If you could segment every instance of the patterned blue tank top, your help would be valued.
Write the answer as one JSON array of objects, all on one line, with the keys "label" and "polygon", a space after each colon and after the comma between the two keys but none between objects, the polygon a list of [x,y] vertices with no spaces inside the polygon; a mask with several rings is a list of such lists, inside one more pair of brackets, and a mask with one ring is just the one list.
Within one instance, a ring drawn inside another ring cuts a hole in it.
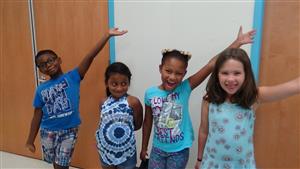
[{"label": "patterned blue tank top", "polygon": [[254,111],[250,109],[246,109],[241,107],[236,104],[232,104],[226,102],[219,105],[209,103],[209,131],[205,147],[203,156],[203,160],[201,164],[201,169],[206,169],[210,168],[219,169],[254,169],[256,168],[254,156],[253,139],[253,133],[255,117]]},{"label": "patterned blue tank top", "polygon": [[124,162],[129,158],[135,155],[136,151],[134,131],[134,125],[133,110],[129,105],[127,99],[127,95],[125,95],[120,98],[116,100],[111,96],[105,101],[101,107],[100,117],[100,121],[99,126],[96,132],[96,136],[97,144],[98,151],[103,161],[109,165],[116,165],[120,164]]}]

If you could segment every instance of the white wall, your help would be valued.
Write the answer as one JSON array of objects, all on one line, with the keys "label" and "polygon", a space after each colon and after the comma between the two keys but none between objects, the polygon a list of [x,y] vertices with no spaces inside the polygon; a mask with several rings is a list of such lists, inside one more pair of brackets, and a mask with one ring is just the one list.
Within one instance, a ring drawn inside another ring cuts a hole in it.
[{"label": "white wall", "polygon": [[[166,1],[162,2],[156,1],[115,1],[114,7],[115,13],[115,26],[130,31],[125,36],[116,38],[116,61],[121,61],[127,64],[132,71],[133,75],[129,93],[140,98],[143,103],[144,92],[148,87],[160,84],[160,75],[158,69],[161,59],[161,49],[166,48],[174,48],[188,51],[192,53],[192,58],[189,63],[188,72],[185,79],[206,64],[209,59],[224,49],[236,38],[240,24],[246,32],[252,28],[254,2],[230,1],[232,2],[220,1]],[[200,86],[193,91],[190,100],[190,112],[193,123],[195,136],[195,140],[190,152],[190,158],[187,168],[193,168],[197,157],[197,145],[198,129],[200,121],[200,111],[201,99],[205,90],[206,80]],[[141,142],[141,130],[137,132],[138,157],[140,152]],[[250,52],[250,44],[243,47],[246,51]],[[152,144],[152,137],[149,145]]]}]

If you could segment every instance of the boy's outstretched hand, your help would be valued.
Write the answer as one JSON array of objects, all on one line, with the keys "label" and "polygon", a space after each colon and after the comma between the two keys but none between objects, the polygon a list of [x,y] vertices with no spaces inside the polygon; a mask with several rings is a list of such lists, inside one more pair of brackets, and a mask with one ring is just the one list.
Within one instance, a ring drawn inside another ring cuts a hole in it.
[{"label": "boy's outstretched hand", "polygon": [[36,149],[34,144],[30,144],[28,143],[25,145],[28,150],[33,153],[34,153]]},{"label": "boy's outstretched hand", "polygon": [[238,42],[239,46],[241,46],[245,44],[253,43],[253,41],[256,31],[254,30],[250,30],[249,32],[243,33],[242,30],[242,26],[240,26],[238,34],[236,41]]},{"label": "boy's outstretched hand", "polygon": [[102,50],[106,43],[109,39],[110,37],[115,36],[120,36],[128,32],[125,30],[119,31],[118,28],[112,28],[110,29],[109,29],[95,46],[96,47],[92,48],[90,52],[85,56],[81,62],[78,67],[78,71],[81,78],[82,79],[83,79],[92,62],[98,53]]},{"label": "boy's outstretched hand", "polygon": [[110,29],[109,30],[109,35],[112,36],[120,36],[128,32],[129,31],[125,30],[119,31],[118,29],[120,28],[112,28]]}]

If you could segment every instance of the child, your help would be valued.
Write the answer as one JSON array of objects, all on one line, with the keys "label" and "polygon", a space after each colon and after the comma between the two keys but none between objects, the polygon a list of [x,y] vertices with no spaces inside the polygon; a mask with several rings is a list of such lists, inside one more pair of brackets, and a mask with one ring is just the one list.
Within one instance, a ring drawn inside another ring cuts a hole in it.
[{"label": "child", "polygon": [[134,131],[140,129],[143,121],[143,108],[138,98],[127,94],[131,78],[131,73],[128,67],[124,64],[120,62],[116,62],[107,67],[105,74],[105,82],[107,94],[107,98],[104,98],[100,103],[100,119],[99,126],[96,132],[97,145],[101,163],[103,169],[134,169],[137,163],[136,154],[136,144]]},{"label": "child", "polygon": [[251,63],[247,54],[243,49],[228,49],[220,54],[206,88],[207,93],[202,103],[201,118],[201,122],[199,130],[198,145],[198,159],[195,166],[195,169],[219,168],[220,169],[228,168],[233,169],[256,169],[254,156],[253,143],[253,133],[255,116],[254,111],[260,103],[282,99],[300,92],[300,78],[281,84],[274,86],[257,88],[255,82],[251,67]]},{"label": "child", "polygon": [[[184,169],[187,163],[189,155],[189,147],[191,147],[194,138],[192,124],[189,115],[188,104],[191,91],[195,88],[209,75],[213,68],[216,57],[210,60],[208,64],[186,80],[182,81],[185,75],[189,60],[191,55],[187,52],[175,50],[165,50],[162,52],[163,56],[159,67],[162,83],[158,86],[151,87],[145,91],[145,117],[143,127],[142,149],[139,157],[143,160],[146,160],[149,138],[151,133],[153,120],[154,122],[154,130],[153,145],[149,162],[149,168],[154,169]],[[251,31],[245,34],[242,33],[241,27],[237,39],[229,47],[239,47],[244,44],[251,43],[255,32]]]},{"label": "child", "polygon": [[96,45],[83,59],[76,69],[74,69],[67,73],[63,73],[60,65],[62,64],[61,58],[56,55],[56,53],[51,50],[45,50],[39,51],[35,58],[36,65],[42,73],[50,76],[50,80],[46,81],[37,87],[33,104],[34,108],[34,113],[28,138],[25,146],[32,152],[35,152],[35,147],[34,142],[39,129],[40,128],[42,150],[43,154],[43,158],[46,162],[53,163],[54,169],[68,168],[70,163],[78,132],[78,127],[81,122],[79,114],[79,105],[80,83],[90,66],[95,57],[101,50],[111,36],[117,36],[125,34],[128,31],[120,31],[116,28],[109,30]]}]

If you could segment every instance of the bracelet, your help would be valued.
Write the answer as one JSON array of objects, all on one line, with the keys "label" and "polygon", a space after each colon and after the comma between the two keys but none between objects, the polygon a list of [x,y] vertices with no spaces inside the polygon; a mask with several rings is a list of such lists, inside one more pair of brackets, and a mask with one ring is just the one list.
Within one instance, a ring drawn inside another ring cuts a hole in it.
[{"label": "bracelet", "polygon": [[199,158],[198,159],[197,157],[197,161],[200,162],[203,160]]}]

